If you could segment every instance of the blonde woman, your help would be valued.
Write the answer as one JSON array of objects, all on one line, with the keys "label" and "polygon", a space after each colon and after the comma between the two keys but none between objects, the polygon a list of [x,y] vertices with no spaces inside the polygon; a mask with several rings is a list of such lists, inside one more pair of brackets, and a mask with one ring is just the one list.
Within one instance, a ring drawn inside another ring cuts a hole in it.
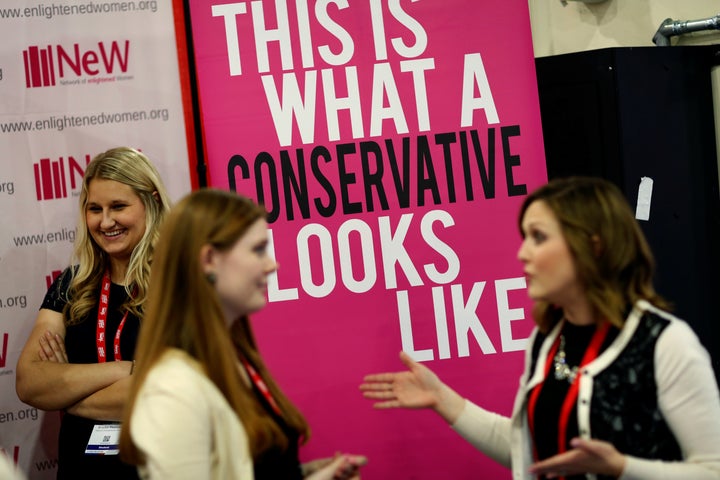
[{"label": "blonde woman", "polygon": [[80,197],[80,213],[74,252],[74,265],[63,271],[47,292],[34,326],[18,360],[16,382],[17,395],[24,402],[42,410],[63,410],[59,439],[58,479],[97,478],[110,479],[137,479],[136,469],[121,462],[118,455],[119,423],[133,373],[135,345],[140,328],[148,286],[150,267],[159,226],[169,209],[168,195],[157,171],[145,155],[133,148],[117,147],[96,156],[88,165],[84,175]]}]

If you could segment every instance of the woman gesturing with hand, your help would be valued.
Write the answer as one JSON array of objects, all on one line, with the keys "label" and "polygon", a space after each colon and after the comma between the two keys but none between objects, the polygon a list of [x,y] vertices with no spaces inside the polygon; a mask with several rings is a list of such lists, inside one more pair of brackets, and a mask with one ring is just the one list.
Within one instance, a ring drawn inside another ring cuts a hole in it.
[{"label": "woman gesturing with hand", "polygon": [[462,409],[464,402],[463,398],[440,380],[436,374],[423,365],[415,361],[405,352],[400,352],[400,359],[408,370],[401,372],[372,374],[366,376],[360,387],[365,397],[376,401],[374,407],[379,409],[400,408],[418,409],[423,408],[430,408],[434,410],[450,423],[454,422]]},{"label": "woman gesturing with hand", "polygon": [[668,313],[668,304],[655,291],[652,283],[654,268],[652,253],[622,193],[612,183],[596,178],[572,177],[552,180],[526,197],[520,209],[518,224],[522,240],[517,256],[523,267],[529,296],[534,302],[532,314],[536,324],[525,352],[525,366],[510,417],[493,413],[459,396],[428,369],[400,354],[407,371],[367,375],[360,387],[365,397],[375,401],[375,408],[431,408],[441,415],[459,434],[485,454],[511,469],[515,479],[561,478],[567,480],[619,478],[623,480],[720,480],[720,396],[708,353],[688,324]]}]

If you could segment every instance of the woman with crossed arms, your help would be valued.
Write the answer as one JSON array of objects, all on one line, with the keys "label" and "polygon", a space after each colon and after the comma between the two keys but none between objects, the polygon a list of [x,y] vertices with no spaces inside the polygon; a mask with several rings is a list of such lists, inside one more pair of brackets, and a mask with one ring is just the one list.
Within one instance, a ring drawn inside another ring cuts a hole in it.
[{"label": "woman with crossed arms", "polygon": [[58,452],[58,479],[98,478],[107,479],[137,479],[136,468],[121,462],[118,455],[119,423],[129,388],[136,342],[144,309],[151,262],[159,226],[169,209],[169,199],[158,172],[145,155],[133,148],[117,147],[96,156],[86,167],[80,194],[80,213],[74,252],[75,265],[64,270],[48,290],[30,335],[18,360],[16,382],[17,395],[23,402],[43,410],[62,410]]},{"label": "woman with crossed arms", "polygon": [[533,317],[537,325],[529,340],[520,386],[510,419],[486,410],[463,398],[425,367],[401,352],[407,371],[368,375],[360,388],[377,408],[432,408],[462,436],[489,457],[512,469],[513,479],[540,478],[650,480],[720,480],[720,399],[709,356],[688,324],[666,312],[666,304],[652,287],[653,259],[645,239],[620,191],[604,179],[570,178],[550,181],[526,198],[520,210],[519,225],[523,241],[518,253],[528,284],[528,295],[534,300]]}]

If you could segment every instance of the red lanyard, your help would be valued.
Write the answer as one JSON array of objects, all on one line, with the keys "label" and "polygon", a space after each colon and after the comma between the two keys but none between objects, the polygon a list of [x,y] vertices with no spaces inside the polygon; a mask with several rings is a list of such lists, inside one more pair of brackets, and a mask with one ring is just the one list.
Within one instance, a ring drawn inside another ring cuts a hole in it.
[{"label": "red lanyard", "polygon": [[[549,375],[552,364],[552,359],[554,358],[559,347],[560,336],[559,335],[555,342],[554,342],[548,355],[545,367],[543,382],[534,387],[530,395],[528,402],[528,419],[530,431],[533,438],[535,437],[534,430],[534,419],[536,403],[543,385],[544,385],[544,380]],[[533,442],[534,458],[537,460],[538,455],[535,446],[535,442]]]},{"label": "red lanyard", "polygon": [[258,373],[247,360],[241,359],[244,366],[253,383],[258,389],[270,405],[274,411],[278,416],[282,416],[281,410],[275,400],[272,396],[267,386],[261,377]]},{"label": "red lanyard", "polygon": [[[109,301],[111,282],[109,271],[105,271],[102,281],[98,313],[96,335],[96,340],[98,356],[98,362],[103,363],[107,361],[106,346],[106,328],[109,305]],[[123,328],[128,315],[128,311],[126,311],[117,329],[114,340],[114,357],[115,361],[121,361],[120,344],[120,339]]]},{"label": "red lanyard", "polygon": [[[598,326],[582,359],[576,376],[570,386],[562,405],[558,425],[558,454],[566,451],[567,437],[567,428],[570,415],[575,404],[579,393],[579,379],[582,373],[582,367],[593,361],[599,355],[600,350],[609,330],[610,324],[605,322]],[[534,420],[536,403],[545,380],[536,386],[531,393],[528,402],[528,419],[531,432],[534,439]],[[548,355],[546,362],[544,379],[546,379],[552,366],[560,341],[560,335],[558,335]],[[537,452],[533,443],[533,448],[537,460]],[[559,480],[563,480],[565,477],[559,477]]]}]

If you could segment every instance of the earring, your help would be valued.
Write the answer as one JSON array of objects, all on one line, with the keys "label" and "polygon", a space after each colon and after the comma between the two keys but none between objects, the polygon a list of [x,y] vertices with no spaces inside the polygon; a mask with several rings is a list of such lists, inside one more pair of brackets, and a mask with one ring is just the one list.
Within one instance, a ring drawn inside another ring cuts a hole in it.
[{"label": "earring", "polygon": [[213,285],[216,283],[217,279],[216,274],[212,272],[208,272],[205,276],[208,282]]}]

